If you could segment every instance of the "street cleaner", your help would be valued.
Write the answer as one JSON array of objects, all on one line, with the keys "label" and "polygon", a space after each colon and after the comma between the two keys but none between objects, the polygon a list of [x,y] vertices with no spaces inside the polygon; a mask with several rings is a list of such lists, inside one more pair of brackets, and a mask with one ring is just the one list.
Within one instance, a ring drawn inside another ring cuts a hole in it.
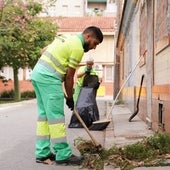
[{"label": "street cleaner", "polygon": [[[74,103],[76,104],[78,97],[80,93],[81,89],[83,85],[84,79],[84,77],[90,75],[94,75],[98,77],[98,74],[93,67],[94,63],[94,61],[93,57],[89,56],[86,59],[86,65],[80,67],[77,72],[77,80],[75,88],[73,97],[74,99]],[[99,81],[100,84],[101,80],[101,78]]]},{"label": "street cleaner", "polygon": [[74,109],[73,91],[74,77],[75,71],[78,65],[81,61],[84,53],[96,48],[103,40],[103,35],[100,29],[94,26],[90,26],[85,29],[81,34],[66,36],[66,35],[57,36],[55,40],[43,51],[42,55],[39,60],[35,66],[31,75],[32,82],[36,95],[37,103],[37,107],[38,117],[37,122],[35,154],[37,163],[44,163],[49,164],[48,160],[57,162],[55,164],[68,164],[79,165],[83,162],[83,157],[72,154],[72,150],[66,138],[65,114],[64,113],[64,95],[63,88],[62,84],[64,84],[65,91],[67,96],[66,99],[66,104],[70,110]]},{"label": "street cleaner", "polygon": [[[87,56],[89,57],[86,57],[86,65],[80,67],[77,72],[77,81],[75,87],[73,98],[74,98],[75,107],[78,112],[79,115],[88,128],[89,127],[90,127],[94,121],[100,120],[99,119],[99,113],[97,104],[96,100],[96,96],[97,90],[101,82],[101,79],[99,79],[98,73],[93,67],[94,63],[94,59],[90,56]],[[80,122],[77,118],[73,112],[72,114],[69,125],[67,126],[70,128],[83,128],[82,124]]]}]

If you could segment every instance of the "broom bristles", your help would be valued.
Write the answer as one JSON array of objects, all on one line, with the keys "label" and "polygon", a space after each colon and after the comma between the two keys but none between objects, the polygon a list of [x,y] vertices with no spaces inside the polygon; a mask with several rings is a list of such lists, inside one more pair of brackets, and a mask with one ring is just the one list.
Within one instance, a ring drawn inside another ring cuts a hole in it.
[{"label": "broom bristles", "polygon": [[111,119],[104,119],[102,120],[94,121],[93,124],[98,124],[111,122]]}]

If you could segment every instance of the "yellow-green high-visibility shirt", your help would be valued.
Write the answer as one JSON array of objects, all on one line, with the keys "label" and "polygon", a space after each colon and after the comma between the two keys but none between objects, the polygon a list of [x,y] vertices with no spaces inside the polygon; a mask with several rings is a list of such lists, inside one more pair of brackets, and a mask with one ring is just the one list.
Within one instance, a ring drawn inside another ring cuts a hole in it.
[{"label": "yellow-green high-visibility shirt", "polygon": [[[77,85],[81,86],[82,87],[84,79],[85,74],[84,76],[83,74],[83,76],[77,79]],[[87,66],[81,66],[78,71],[77,74],[81,74],[82,73],[86,70]],[[90,72],[90,75],[97,75],[98,77],[98,73],[92,68]]]},{"label": "yellow-green high-visibility shirt", "polygon": [[[50,71],[49,66],[54,70],[64,76],[66,73],[68,67],[70,67],[76,69],[76,68],[81,61],[83,56],[84,52],[83,46],[84,42],[83,36],[81,34],[77,35],[65,35],[57,36],[55,40],[50,44],[40,58],[39,62],[37,64],[47,67],[47,69],[40,69],[41,72],[39,73],[49,75],[48,71]],[[38,69],[35,70],[38,71]],[[48,64],[48,68],[47,66]]]}]

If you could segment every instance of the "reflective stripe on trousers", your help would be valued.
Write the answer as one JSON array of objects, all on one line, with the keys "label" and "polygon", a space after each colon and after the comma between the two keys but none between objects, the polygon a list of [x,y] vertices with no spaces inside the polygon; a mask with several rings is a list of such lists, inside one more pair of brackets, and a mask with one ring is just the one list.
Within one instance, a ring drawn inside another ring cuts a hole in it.
[{"label": "reflective stripe on trousers", "polygon": [[56,160],[63,160],[69,158],[72,153],[71,149],[69,145],[66,140],[66,129],[65,125],[64,108],[64,96],[63,92],[62,87],[61,85],[53,84],[45,84],[34,81],[32,81],[36,95],[37,99],[38,113],[37,128],[36,153],[36,157],[40,158],[48,156],[51,152],[50,146],[52,143],[52,147],[56,156]]}]

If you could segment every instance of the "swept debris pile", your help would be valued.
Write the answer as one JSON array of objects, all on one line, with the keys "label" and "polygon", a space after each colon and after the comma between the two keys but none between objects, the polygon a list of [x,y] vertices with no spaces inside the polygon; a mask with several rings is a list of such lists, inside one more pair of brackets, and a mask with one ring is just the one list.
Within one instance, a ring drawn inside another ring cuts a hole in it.
[{"label": "swept debris pile", "polygon": [[82,168],[86,168],[91,169],[100,170],[104,169],[104,165],[110,167],[110,166],[114,169],[119,167],[122,170],[130,170],[136,167],[147,166],[147,167],[152,166],[165,166],[170,165],[170,163],[166,161],[168,160],[166,159],[170,159],[170,134],[160,133],[155,133],[153,136],[145,138],[141,141],[134,144],[123,146],[125,147],[118,147],[114,146],[108,149],[102,148],[99,152],[91,141],[80,138],[75,139],[75,146],[84,157],[84,162],[83,160]]}]

